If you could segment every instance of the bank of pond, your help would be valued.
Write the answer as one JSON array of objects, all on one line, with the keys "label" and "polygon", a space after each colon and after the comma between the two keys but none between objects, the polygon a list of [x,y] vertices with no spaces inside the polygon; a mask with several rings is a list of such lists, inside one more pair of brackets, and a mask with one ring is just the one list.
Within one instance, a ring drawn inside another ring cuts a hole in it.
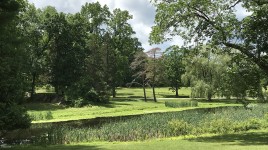
[{"label": "bank of pond", "polygon": [[98,141],[140,141],[157,138],[162,138],[178,136],[191,135],[196,136],[209,133],[222,134],[237,133],[247,131],[253,129],[263,129],[268,128],[268,104],[257,104],[251,109],[246,109],[243,107],[229,107],[207,108],[201,108],[176,112],[159,113],[118,117],[112,117],[98,118],[86,120],[82,120],[54,123],[48,123],[32,124],[30,129],[14,131],[6,134],[4,138],[1,142],[11,144],[29,144],[38,145],[61,144],[65,144]]}]

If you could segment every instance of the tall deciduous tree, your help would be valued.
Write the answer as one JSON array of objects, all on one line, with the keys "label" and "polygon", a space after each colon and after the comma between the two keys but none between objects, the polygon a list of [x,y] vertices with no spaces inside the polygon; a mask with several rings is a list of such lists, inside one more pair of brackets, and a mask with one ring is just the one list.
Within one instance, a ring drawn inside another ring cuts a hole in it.
[{"label": "tall deciduous tree", "polygon": [[130,70],[129,66],[132,61],[134,57],[134,54],[141,48],[139,48],[141,44],[140,43],[137,39],[132,37],[135,33],[132,28],[128,21],[133,18],[132,17],[129,13],[128,11],[123,11],[119,9],[115,9],[108,24],[108,30],[109,30],[112,41],[112,47],[110,55],[110,65],[111,69],[110,76],[110,80],[109,84],[112,88],[113,96],[114,98],[116,95],[116,87],[123,84],[124,78]]},{"label": "tall deciduous tree", "polygon": [[227,97],[234,96],[240,99],[242,99],[246,97],[246,96],[257,97],[261,100],[263,100],[262,86],[260,80],[261,76],[259,68],[252,62],[247,60],[243,54],[237,52],[232,54],[233,56],[230,60],[227,67],[228,67],[226,74],[222,76],[225,81],[224,81],[222,90],[223,94],[227,96]]},{"label": "tall deciduous tree", "polygon": [[[129,84],[138,84],[142,85],[143,88],[144,98],[145,103],[147,101],[146,92],[146,86],[147,80],[146,76],[148,69],[148,56],[142,51],[135,53],[134,59],[130,66],[131,68],[135,73],[133,74],[134,78],[134,80]],[[137,81],[141,79],[142,84]]]},{"label": "tall deciduous tree", "polygon": [[109,9],[106,5],[102,7],[98,2],[96,3],[86,3],[82,8],[80,14],[83,20],[85,29],[85,40],[86,44],[84,48],[85,48],[86,57],[84,63],[85,64],[83,74],[80,82],[83,89],[82,91],[86,91],[81,95],[84,95],[83,98],[89,100],[99,102],[108,100],[109,94],[109,88],[107,84],[106,76],[106,72],[107,68],[106,61],[108,61],[107,56],[109,53],[110,47],[109,43],[110,38],[107,35],[107,26],[108,20],[111,15]]},{"label": "tall deciduous tree", "polygon": [[181,86],[182,88],[182,83],[181,78],[182,74],[184,74],[185,67],[183,63],[183,58],[185,57],[185,53],[186,49],[185,48],[181,48],[178,46],[172,46],[168,48],[167,49],[163,55],[163,59],[165,70],[166,71],[162,73],[165,74],[165,75],[168,81],[168,83],[172,88],[175,92],[175,97],[177,97],[179,96],[178,91]]},{"label": "tall deciduous tree", "polygon": [[14,0],[4,0],[0,2],[0,20],[1,18],[0,27],[0,89],[0,137],[4,131],[20,128],[26,128],[30,126],[30,119],[26,111],[19,106],[17,104],[22,102],[26,91],[28,86],[27,79],[27,62],[26,47],[23,41],[22,31],[18,28],[19,24],[18,13],[21,11],[25,4],[24,1]]},{"label": "tall deciduous tree", "polygon": [[[268,49],[268,31],[268,2],[263,0],[222,0],[218,1],[198,0],[180,0],[176,1],[162,0],[153,0],[156,7],[156,15],[155,20],[156,24],[153,28],[150,38],[152,43],[158,43],[167,40],[171,36],[166,36],[169,35],[174,36],[178,35],[189,41],[199,41],[210,40],[214,44],[225,47],[236,49],[245,55],[252,61],[256,63],[267,75],[268,73],[268,59],[267,55]],[[250,15],[240,19],[236,14],[238,6],[240,6],[247,11],[251,12]]]},{"label": "tall deciduous tree", "polygon": [[157,101],[155,93],[155,89],[156,79],[159,74],[159,68],[160,70],[159,63],[160,62],[159,59],[161,58],[162,54],[161,49],[157,47],[158,48],[153,48],[151,49],[147,52],[146,53],[150,59],[148,64],[147,73],[147,77],[149,80],[152,87],[153,93],[153,98],[156,103]]},{"label": "tall deciduous tree", "polygon": [[45,19],[44,12],[42,12],[39,8],[38,10],[32,5],[28,4],[25,8],[25,10],[20,16],[20,22],[24,37],[25,44],[27,45],[27,49],[29,64],[29,70],[28,68],[31,78],[31,98],[35,92],[35,88],[39,77],[39,75],[43,74],[47,71],[45,69],[47,66],[47,59],[46,61],[47,55],[47,50],[51,37],[49,37],[45,29],[45,23],[44,25]]}]

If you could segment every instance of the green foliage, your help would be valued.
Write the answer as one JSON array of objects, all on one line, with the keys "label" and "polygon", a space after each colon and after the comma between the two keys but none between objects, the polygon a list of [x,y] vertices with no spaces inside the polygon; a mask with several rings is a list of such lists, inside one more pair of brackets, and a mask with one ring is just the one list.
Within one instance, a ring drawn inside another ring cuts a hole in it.
[{"label": "green foliage", "polygon": [[0,25],[5,25],[5,24],[10,22],[11,20],[15,18],[18,13],[23,5],[24,2],[19,0],[2,0],[0,3],[0,10],[1,8],[0,14],[0,18],[1,22]]},{"label": "green foliage", "polygon": [[45,120],[49,120],[53,119],[53,115],[51,111],[48,111],[44,112],[34,113],[29,115],[32,120],[34,121]]},{"label": "green foliage", "polygon": [[22,107],[16,104],[23,102],[25,93],[28,87],[27,64],[27,60],[26,47],[23,40],[22,31],[19,27],[19,21],[18,16],[24,6],[24,1],[16,0],[5,0],[0,2],[0,33],[0,61],[1,59],[0,68],[0,130],[2,131],[11,130],[19,128],[28,128],[31,122],[25,110],[21,108]]},{"label": "green foliage", "polygon": [[[180,36],[188,43],[209,41],[214,45],[228,47],[228,49],[223,49],[223,51],[229,52],[230,48],[238,50],[252,61],[257,64],[259,68],[267,74],[268,73],[267,66],[268,65],[267,52],[267,41],[268,36],[267,31],[267,21],[268,15],[267,10],[267,2],[265,1],[253,0],[255,1],[241,0],[237,1],[233,0],[217,1],[183,0],[171,1],[153,0],[153,4],[156,6],[155,25],[152,29],[150,36],[150,43],[160,43],[171,39],[171,37]],[[237,16],[237,6],[240,6],[247,11],[252,13],[245,17]],[[240,42],[236,42],[238,38]]]},{"label": "green foliage", "polygon": [[250,119],[249,119],[246,124],[246,128],[249,129],[261,129],[265,124],[266,123],[262,122],[262,120],[254,118]]},{"label": "green foliage", "polygon": [[[116,94],[115,88],[119,86],[124,85],[123,83],[127,83],[132,81],[131,72],[131,68],[129,67],[134,58],[135,53],[139,51],[142,51],[141,44],[138,40],[139,39],[132,37],[135,33],[128,21],[134,17],[127,11],[119,9],[114,9],[110,19],[108,23],[108,33],[110,37],[110,43],[109,43],[111,51],[107,51],[106,55],[107,59],[106,58],[107,68],[107,77],[105,77],[109,80],[107,81],[108,85],[112,88],[112,94],[115,98]],[[130,78],[129,76],[130,73]]]},{"label": "green foliage", "polygon": [[164,76],[167,78],[168,82],[168,83],[176,93],[176,95],[174,96],[178,97],[178,89],[183,86],[181,78],[182,74],[184,74],[185,70],[185,67],[183,63],[183,57],[185,57],[186,49],[182,47],[183,48],[181,48],[177,46],[172,46],[168,48],[167,49],[163,55],[163,60],[162,60],[164,64]]},{"label": "green foliage", "polygon": [[244,98],[247,96],[255,97],[260,98],[262,97],[262,90],[260,81],[262,77],[261,78],[262,74],[257,65],[253,63],[248,60],[241,54],[235,54],[231,55],[233,56],[229,63],[227,71],[225,75],[224,77],[223,75],[224,82],[222,86],[223,88],[222,93],[227,96],[230,95],[230,96],[234,96],[238,98]]},{"label": "green foliage", "polygon": [[234,121],[227,118],[222,118],[218,119],[216,118],[212,120],[208,120],[203,123],[204,128],[205,132],[212,133],[224,134],[229,133],[233,133],[234,131],[235,125],[236,124],[232,122]]},{"label": "green foliage", "polygon": [[187,59],[186,65],[186,69],[185,73],[182,77],[183,81],[186,83],[190,82],[192,89],[192,97],[206,97],[209,101],[215,94],[219,94],[223,89],[222,86],[224,83],[223,77],[225,76],[228,67],[227,64],[230,59],[229,55],[221,54],[219,52],[219,48],[216,47],[211,45],[204,45],[206,46],[200,45],[202,46],[198,46],[193,49],[191,55]]},{"label": "green foliage", "polygon": [[165,106],[168,107],[178,108],[185,107],[198,107],[198,101],[192,100],[178,100],[174,101],[176,100],[170,101],[172,100],[169,100],[165,101]]},{"label": "green foliage", "polygon": [[21,106],[14,104],[8,104],[0,103],[0,130],[3,131],[18,129],[22,129],[29,128],[31,124],[31,120],[25,109],[21,108]]},{"label": "green foliage", "polygon": [[192,126],[186,122],[182,120],[172,120],[168,122],[168,125],[170,129],[171,134],[181,135],[185,135],[189,134],[193,127],[194,126]]}]

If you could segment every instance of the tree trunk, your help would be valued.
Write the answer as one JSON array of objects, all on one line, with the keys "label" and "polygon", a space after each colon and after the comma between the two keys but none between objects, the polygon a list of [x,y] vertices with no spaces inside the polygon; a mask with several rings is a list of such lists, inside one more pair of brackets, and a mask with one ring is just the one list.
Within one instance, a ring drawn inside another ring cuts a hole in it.
[{"label": "tree trunk", "polygon": [[144,99],[145,102],[147,102],[146,92],[145,83],[145,76],[143,76],[143,85],[142,83],[143,87]]},{"label": "tree trunk", "polygon": [[178,93],[178,89],[179,89],[177,85],[175,88],[176,95],[175,96],[177,99],[179,97]]},{"label": "tree trunk", "polygon": [[31,90],[30,97],[32,101],[33,97],[33,96],[35,92],[35,87],[36,77],[36,73],[34,73],[36,72],[32,73],[32,79]]},{"label": "tree trunk", "polygon": [[146,91],[145,86],[143,86],[144,97],[144,101],[147,102]]},{"label": "tree trunk", "polygon": [[211,92],[208,92],[208,98],[207,96],[208,101],[212,101],[212,96]]},{"label": "tree trunk", "polygon": [[155,93],[155,87],[153,83],[152,87],[153,91],[153,96],[154,102],[158,102],[157,101]]},{"label": "tree trunk", "polygon": [[55,92],[58,96],[59,92],[59,86],[57,84],[53,87],[55,88]]},{"label": "tree trunk", "polygon": [[112,88],[112,95],[114,99],[116,96],[116,87],[114,85]]}]

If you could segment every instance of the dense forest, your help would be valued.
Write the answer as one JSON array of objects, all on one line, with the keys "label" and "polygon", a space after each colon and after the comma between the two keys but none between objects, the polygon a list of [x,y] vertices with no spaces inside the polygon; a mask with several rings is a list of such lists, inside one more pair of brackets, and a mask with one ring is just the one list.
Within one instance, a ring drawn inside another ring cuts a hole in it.
[{"label": "dense forest", "polygon": [[267,56],[268,44],[267,27],[268,29],[267,5],[265,1],[256,1],[242,0],[245,8],[252,11],[252,15],[246,17],[241,20],[236,18],[233,7],[241,1],[228,0],[223,3],[209,3],[202,1],[191,0],[175,2],[155,0],[153,3],[156,7],[155,25],[151,33],[150,42],[158,44],[168,40],[167,37],[181,35],[186,41],[184,46],[173,45],[165,50],[156,47],[149,50],[144,50],[129,22],[132,16],[128,11],[119,9],[110,10],[106,5],[102,6],[98,2],[84,4],[80,11],[74,14],[59,12],[53,7],[49,6],[38,10],[34,5],[22,0],[1,0],[0,5],[0,111],[1,118],[0,123],[0,130],[9,130],[29,127],[31,121],[25,110],[21,106],[25,101],[33,98],[35,94],[35,87],[54,87],[55,93],[72,104],[79,103],[83,106],[90,102],[101,103],[108,102],[111,97],[116,97],[116,87],[125,87],[136,86],[144,88],[144,100],[147,101],[145,87],[152,87],[155,102],[155,87],[160,86],[171,87],[175,96],[179,96],[178,90],[182,87],[191,87],[191,98],[206,98],[209,102],[214,97],[220,97],[244,99],[246,97],[254,97],[263,102],[267,100],[265,92],[267,86],[268,62]]}]

